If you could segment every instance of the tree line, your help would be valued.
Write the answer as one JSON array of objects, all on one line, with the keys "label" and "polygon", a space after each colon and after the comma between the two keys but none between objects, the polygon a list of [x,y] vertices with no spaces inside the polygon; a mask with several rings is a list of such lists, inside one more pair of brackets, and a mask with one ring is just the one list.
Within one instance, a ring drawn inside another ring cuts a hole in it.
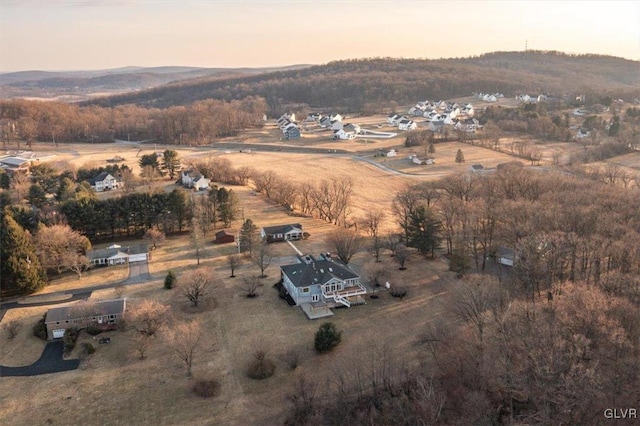
[{"label": "tree line", "polygon": [[267,107],[264,99],[250,95],[240,100],[231,100],[227,101],[208,99],[181,106],[168,107],[164,109],[127,105],[113,107],[87,106],[54,102],[42,102],[22,100],[0,100],[0,129],[3,142],[24,143],[30,146],[33,141],[49,141],[55,144],[62,142],[85,142],[90,143],[111,142],[115,139],[130,140],[152,140],[164,143],[191,145],[197,145],[210,143],[221,137],[234,136],[242,129],[260,126]]}]

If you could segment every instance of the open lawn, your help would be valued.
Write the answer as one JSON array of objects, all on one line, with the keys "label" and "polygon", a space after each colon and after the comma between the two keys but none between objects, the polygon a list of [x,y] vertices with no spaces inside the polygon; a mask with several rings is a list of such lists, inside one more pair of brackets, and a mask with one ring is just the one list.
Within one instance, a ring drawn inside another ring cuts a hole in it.
[{"label": "open lawn", "polygon": [[[383,263],[392,273],[389,282],[408,287],[408,295],[402,300],[391,297],[385,290],[379,290],[379,299],[367,299],[367,305],[336,310],[331,320],[343,331],[343,342],[333,353],[318,356],[313,349],[313,335],[322,321],[309,321],[300,309],[288,306],[271,286],[279,279],[278,267],[270,266],[258,297],[249,300],[240,286],[242,278],[259,273],[258,269],[245,259],[232,280],[225,261],[226,255],[234,251],[234,245],[208,245],[200,265],[213,271],[216,278],[214,293],[204,307],[193,310],[177,288],[169,291],[162,288],[162,281],[169,267],[180,274],[196,266],[187,236],[169,238],[154,254],[150,267],[153,278],[148,282],[127,286],[123,293],[130,307],[144,299],[154,299],[170,305],[177,320],[201,319],[206,329],[202,350],[198,352],[194,365],[194,377],[213,377],[221,383],[221,394],[208,401],[190,393],[191,379],[186,378],[184,368],[161,338],[151,349],[146,360],[138,360],[132,346],[132,331],[107,332],[112,344],[100,345],[83,331],[72,356],[80,356],[84,359],[79,370],[35,377],[3,378],[0,382],[1,415],[12,419],[11,424],[41,424],[46,422],[76,424],[282,424],[287,412],[286,395],[292,391],[297,377],[303,374],[319,382],[322,395],[330,390],[325,384],[336,379],[336,374],[345,374],[374,349],[383,347],[410,362],[416,362],[419,350],[414,341],[428,322],[442,313],[442,304],[449,285],[455,281],[444,262],[427,260],[415,254],[408,262],[406,271],[398,271],[391,258],[384,256]],[[246,217],[259,213],[261,226],[299,220],[311,234],[311,239],[295,243],[302,251],[316,253],[327,249],[322,237],[333,227],[314,219],[289,217],[281,208],[269,205],[262,196],[252,196],[249,191],[240,191]],[[17,339],[3,343],[0,361],[3,365],[26,365],[38,358],[45,343],[30,335],[30,328],[47,308],[21,308],[9,312],[4,320],[17,319],[24,323]],[[266,348],[277,367],[275,376],[263,381],[254,381],[246,376],[246,368],[254,350],[260,347]],[[296,371],[291,371],[283,356],[290,350],[300,353],[300,365]],[[295,254],[287,243],[272,244],[274,255],[282,258]],[[80,355],[83,342],[91,342],[98,349],[94,355]],[[93,293],[94,300],[115,297],[113,289]],[[353,259],[358,266],[370,261],[370,255],[362,252]]]}]

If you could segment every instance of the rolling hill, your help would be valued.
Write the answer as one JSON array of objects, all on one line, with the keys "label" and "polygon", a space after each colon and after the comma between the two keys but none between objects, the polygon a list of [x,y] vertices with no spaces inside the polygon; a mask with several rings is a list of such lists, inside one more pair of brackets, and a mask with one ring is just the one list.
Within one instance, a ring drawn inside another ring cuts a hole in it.
[{"label": "rolling hill", "polygon": [[637,97],[640,93],[640,62],[615,57],[596,55],[570,55],[558,52],[527,51],[523,52],[495,52],[476,57],[430,60],[380,58],[339,61],[297,69],[225,78],[207,76],[168,84],[151,89],[91,100],[90,104],[112,106],[130,103],[161,108],[176,105],[184,105],[199,100],[214,98],[223,100],[240,99],[249,96],[260,96],[266,99],[272,112],[276,112],[293,105],[306,104],[313,108],[329,108],[357,111],[376,110],[392,101],[402,104],[414,102],[421,99],[437,99],[467,96],[474,92],[500,92],[510,97],[520,92],[549,93],[605,93],[617,97]]}]

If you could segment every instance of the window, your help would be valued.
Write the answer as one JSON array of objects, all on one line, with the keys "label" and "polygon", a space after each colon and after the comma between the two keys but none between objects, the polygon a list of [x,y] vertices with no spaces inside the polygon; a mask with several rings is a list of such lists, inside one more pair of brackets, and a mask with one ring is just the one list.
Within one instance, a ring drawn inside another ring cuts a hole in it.
[{"label": "window", "polygon": [[313,295],[312,296],[312,302],[318,302],[320,300],[320,296],[319,294],[315,294]]},{"label": "window", "polygon": [[310,290],[309,287],[304,287],[306,288],[302,288],[302,293],[309,293]]},{"label": "window", "polygon": [[115,319],[116,317],[116,315],[109,315],[109,319]]}]

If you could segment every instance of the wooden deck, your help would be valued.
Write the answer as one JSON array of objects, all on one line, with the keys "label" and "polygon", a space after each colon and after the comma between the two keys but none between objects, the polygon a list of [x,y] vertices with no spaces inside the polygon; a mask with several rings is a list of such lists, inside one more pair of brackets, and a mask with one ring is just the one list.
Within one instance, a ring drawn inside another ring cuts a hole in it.
[{"label": "wooden deck", "polygon": [[322,303],[304,303],[300,305],[300,306],[303,311],[309,319],[316,319],[328,317],[335,315],[331,310],[326,304]]}]

